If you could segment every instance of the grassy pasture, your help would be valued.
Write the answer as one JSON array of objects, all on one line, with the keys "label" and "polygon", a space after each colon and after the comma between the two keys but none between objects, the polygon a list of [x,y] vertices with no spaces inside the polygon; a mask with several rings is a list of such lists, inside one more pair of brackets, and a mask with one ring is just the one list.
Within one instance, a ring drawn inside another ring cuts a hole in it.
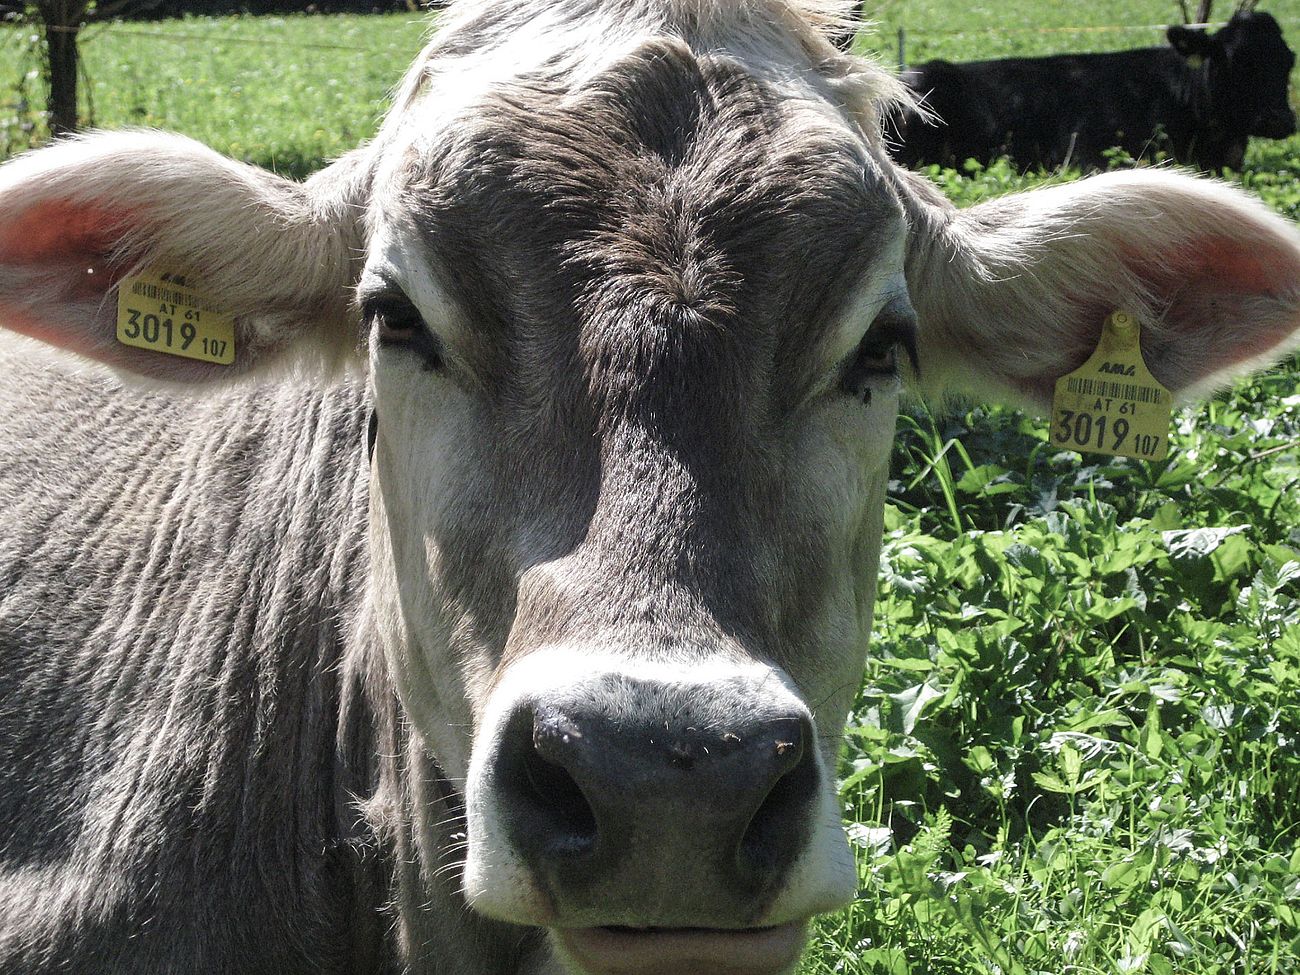
[{"label": "grassy pasture", "polygon": [[[1042,421],[987,407],[937,419],[921,409],[902,417],[871,663],[846,741],[844,791],[859,855],[861,898],[846,914],[825,921],[806,973],[1181,973],[1285,973],[1300,970],[1300,520],[1300,367],[1295,362],[1176,417],[1172,456],[1160,464],[1106,461],[1054,449]],[[908,30],[908,60],[967,59],[1157,45],[1174,4],[1109,1],[1090,5],[887,3],[877,9],[879,33],[858,43],[893,64],[898,26]],[[1300,201],[1300,138],[1252,143],[1243,174],[1228,174],[1295,219]],[[930,174],[962,205],[1041,180],[998,167]],[[1294,40],[1300,33],[1300,4],[1266,4]],[[1126,25],[1134,30],[1065,34],[1059,27]]]},{"label": "grassy pasture", "polygon": [[[227,154],[294,177],[303,177],[373,135],[388,104],[388,95],[425,41],[431,22],[414,14],[321,16],[193,18],[156,23],[104,24],[85,29],[82,45],[86,79],[81,96],[81,116],[99,127],[156,127],[187,134]],[[0,34],[0,151],[21,149],[43,132],[39,116],[44,102],[31,30],[9,29]]]},{"label": "grassy pasture", "polygon": [[[859,39],[863,49],[876,51],[893,63],[896,57],[896,33],[900,27],[908,32],[907,60],[911,64],[938,57],[963,60],[1111,50],[1164,44],[1164,25],[1182,19],[1175,0],[1098,0],[1084,5],[1038,0],[1011,0],[1005,3],[982,2],[966,5],[940,0],[884,0],[865,6],[876,28]],[[1292,1],[1262,5],[1280,19],[1300,11]],[[1211,22],[1226,20],[1231,12],[1231,4],[1220,0]],[[1188,2],[1193,12],[1197,4]]]},{"label": "grassy pasture", "polygon": [[[1040,420],[985,406],[936,418],[918,406],[901,418],[871,662],[844,742],[843,796],[860,865],[860,898],[850,910],[820,922],[803,975],[1104,973],[1108,975],[1284,975],[1300,968],[1300,368],[1295,362],[1176,416],[1173,452],[1165,462],[1102,461],[1054,448]],[[199,20],[91,29],[84,49],[95,121],[102,126],[146,125],[183,131],[237,157],[301,176],[373,133],[389,90],[421,43],[424,25],[409,16]],[[943,0],[886,0],[874,10],[881,32],[859,42],[893,63],[898,26],[906,27],[911,62],[1160,44],[1159,24],[1177,16],[1174,2],[1106,0],[1084,5],[1025,0],[969,5]],[[41,103],[24,32],[10,29],[0,46],[14,75],[0,74],[0,138],[21,147]],[[1239,181],[1294,218],[1300,208],[1300,139],[1253,145]],[[999,167],[931,174],[960,205],[1070,174],[1028,177]],[[1265,3],[1300,45],[1300,0]],[[1127,30],[1063,33],[1060,27],[1115,27]]]}]

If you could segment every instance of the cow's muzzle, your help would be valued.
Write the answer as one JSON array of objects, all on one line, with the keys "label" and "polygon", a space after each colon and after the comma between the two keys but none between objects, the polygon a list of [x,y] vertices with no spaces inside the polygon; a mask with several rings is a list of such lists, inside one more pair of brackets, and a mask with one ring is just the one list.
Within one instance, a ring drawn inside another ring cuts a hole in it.
[{"label": "cow's muzzle", "polygon": [[[738,923],[753,923],[806,841],[820,776],[810,747],[815,737],[807,714],[717,716],[694,712],[688,701],[681,701],[669,718],[606,715],[600,704],[558,706],[544,701],[520,707],[509,722],[498,759],[499,793],[510,840],[560,903],[587,914],[614,899],[630,910],[650,892],[684,906],[696,900],[689,915],[672,919],[699,921],[719,914]],[[659,922],[682,912],[665,904],[657,908]],[[641,692],[653,700],[654,688]]]},{"label": "cow's muzzle", "polygon": [[[501,919],[550,926],[566,950],[589,972],[732,972],[748,975],[785,971],[796,961],[805,923],[812,914],[839,906],[852,891],[852,870],[817,746],[817,734],[810,712],[769,667],[758,672],[705,682],[649,679],[624,673],[598,673],[564,686],[519,688],[497,718],[489,753],[475,756],[469,781],[469,850],[465,887],[475,907]],[[611,945],[620,945],[641,961],[610,967]],[[737,961],[719,968],[729,952]]]}]

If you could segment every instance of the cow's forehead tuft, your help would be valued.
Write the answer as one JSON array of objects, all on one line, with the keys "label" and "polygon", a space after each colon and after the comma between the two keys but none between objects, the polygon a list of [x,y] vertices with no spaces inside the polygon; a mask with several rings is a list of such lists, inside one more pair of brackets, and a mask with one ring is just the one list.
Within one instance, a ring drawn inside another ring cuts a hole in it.
[{"label": "cow's forehead tuft", "polygon": [[[900,231],[898,203],[866,144],[830,105],[789,98],[778,84],[725,53],[696,53],[680,37],[645,40],[576,88],[541,73],[500,85],[476,106],[473,120],[450,128],[407,156],[385,205],[403,210],[436,264],[449,268],[453,298],[484,327],[507,335],[579,327],[591,334],[652,336],[668,322],[679,335],[698,335],[697,360],[709,363],[726,348],[767,346],[776,358],[787,338],[803,344],[885,244]],[[630,356],[650,354],[633,342],[625,346]]]},{"label": "cow's forehead tuft", "polygon": [[769,73],[795,89],[817,87],[863,118],[862,132],[876,139],[879,115],[895,102],[909,102],[912,96],[893,74],[862,58],[847,56],[828,43],[825,34],[854,21],[852,0],[480,0],[461,0],[440,20],[437,34],[408,71],[379,139],[383,143],[399,129],[415,127],[426,132],[474,116],[476,102],[511,78],[544,77],[561,86],[580,86],[649,37],[680,37],[696,51],[723,51],[745,59],[752,71]]}]

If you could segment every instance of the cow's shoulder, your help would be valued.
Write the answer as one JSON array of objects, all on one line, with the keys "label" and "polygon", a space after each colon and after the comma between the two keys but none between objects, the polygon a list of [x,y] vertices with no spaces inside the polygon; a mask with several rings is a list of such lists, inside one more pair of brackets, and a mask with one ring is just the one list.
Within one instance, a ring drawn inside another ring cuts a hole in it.
[{"label": "cow's shoulder", "polygon": [[378,859],[355,813],[336,797],[365,790],[364,775],[338,758],[339,656],[348,638],[350,593],[362,587],[364,554],[359,545],[364,506],[364,412],[359,392],[346,387],[319,394],[282,385],[196,401],[164,391],[127,391],[105,374],[67,369],[56,355],[32,359],[5,353],[0,429],[0,809],[0,971],[176,972],[180,971],[325,972],[349,970],[359,950],[357,917],[373,917],[382,902],[364,879]]}]

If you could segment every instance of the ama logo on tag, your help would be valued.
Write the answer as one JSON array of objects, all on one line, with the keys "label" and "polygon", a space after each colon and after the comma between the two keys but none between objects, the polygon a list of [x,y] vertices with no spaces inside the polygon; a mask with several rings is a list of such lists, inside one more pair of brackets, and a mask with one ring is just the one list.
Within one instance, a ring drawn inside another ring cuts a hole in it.
[{"label": "ama logo on tag", "polygon": [[1118,362],[1103,362],[1099,368],[1099,372],[1107,374],[1121,375],[1130,377],[1135,376],[1135,365]]}]

